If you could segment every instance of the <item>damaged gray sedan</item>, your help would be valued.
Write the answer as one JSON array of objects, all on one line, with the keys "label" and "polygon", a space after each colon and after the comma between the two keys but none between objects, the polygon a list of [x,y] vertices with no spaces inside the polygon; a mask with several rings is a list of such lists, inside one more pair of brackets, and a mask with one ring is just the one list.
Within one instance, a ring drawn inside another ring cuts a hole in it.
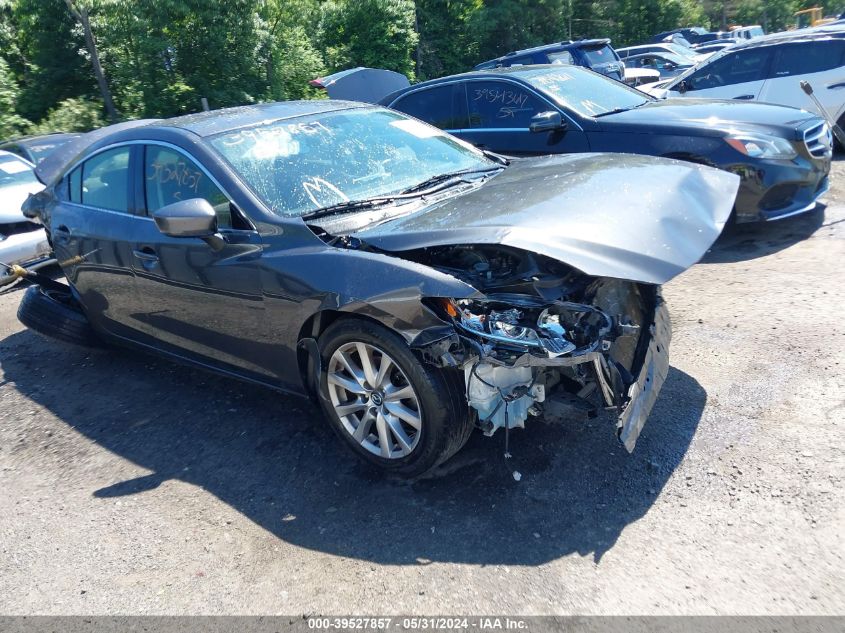
[{"label": "damaged gray sedan", "polygon": [[40,165],[37,173],[48,188],[29,199],[24,212],[44,223],[69,285],[45,282],[28,289],[18,315],[36,331],[70,342],[100,341],[133,346],[317,400],[340,438],[361,458],[403,476],[418,476],[455,454],[476,427],[488,435],[530,425],[530,418],[597,406],[617,411],[616,434],[631,451],[668,372],[669,319],[658,287],[696,262],[718,236],[732,208],[739,178],[704,166],[639,156],[591,154],[507,160],[482,152],[426,124],[386,109],[334,101],[277,103],[117,126],[83,137]]}]

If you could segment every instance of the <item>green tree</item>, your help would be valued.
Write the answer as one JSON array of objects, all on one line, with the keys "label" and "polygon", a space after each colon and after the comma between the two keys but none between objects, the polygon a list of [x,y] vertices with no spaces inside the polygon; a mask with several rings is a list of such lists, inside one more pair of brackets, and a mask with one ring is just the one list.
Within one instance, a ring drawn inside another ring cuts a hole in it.
[{"label": "green tree", "polygon": [[427,79],[460,72],[477,63],[478,48],[468,32],[468,24],[472,15],[482,7],[482,0],[417,0],[417,29],[419,40],[416,56],[418,79]]},{"label": "green tree", "polygon": [[80,53],[84,46],[84,40],[63,0],[17,0],[12,7],[16,31],[15,41],[23,63],[22,86],[18,107],[21,114],[30,120],[39,120],[59,102],[65,99],[82,95],[93,95],[96,91],[90,62]]},{"label": "green tree", "polygon": [[17,113],[17,101],[19,93],[19,88],[5,59],[0,56],[0,138],[6,138],[22,134],[31,123]]},{"label": "green tree", "polygon": [[565,39],[566,35],[565,22],[566,0],[487,0],[469,19],[468,24],[471,40],[477,44],[478,61],[482,61],[511,51]]},{"label": "green tree", "polygon": [[312,98],[323,95],[319,90],[310,86],[309,81],[324,74],[326,69],[324,60],[308,33],[308,16],[319,15],[319,5],[316,0],[268,0],[263,7],[263,18],[266,25],[264,40],[266,51],[263,55],[266,69],[266,82],[269,87],[268,98],[275,100]]},{"label": "green tree", "polygon": [[324,52],[327,65],[332,71],[359,66],[383,68],[402,73],[413,79],[415,74],[414,54],[418,39],[415,30],[415,6],[411,0],[330,0],[323,5],[318,30],[318,41]]},{"label": "green tree", "polygon": [[102,105],[98,102],[76,98],[70,98],[59,103],[54,109],[49,112],[45,118],[31,128],[29,132],[34,134],[60,132],[85,132],[103,126],[105,122],[102,116]]}]

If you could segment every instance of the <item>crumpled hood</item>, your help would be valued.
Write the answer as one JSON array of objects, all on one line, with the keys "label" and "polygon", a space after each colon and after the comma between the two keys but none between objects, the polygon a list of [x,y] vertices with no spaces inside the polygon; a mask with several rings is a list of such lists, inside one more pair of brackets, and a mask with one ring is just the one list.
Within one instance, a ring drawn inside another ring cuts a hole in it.
[{"label": "crumpled hood", "polygon": [[514,160],[508,168],[474,190],[404,216],[355,232],[355,236],[374,247],[393,252],[427,247],[463,244],[500,244],[535,252],[563,262],[593,276],[612,277],[653,284],[665,283],[698,261],[720,234],[732,209],[739,184],[739,176],[707,167],[671,160],[635,155],[607,154],[581,154]]},{"label": "crumpled hood", "polygon": [[30,193],[36,193],[45,187],[38,182],[32,182],[3,188],[0,192],[0,223],[4,224],[21,222],[27,219],[22,213],[21,206],[28,197]]}]

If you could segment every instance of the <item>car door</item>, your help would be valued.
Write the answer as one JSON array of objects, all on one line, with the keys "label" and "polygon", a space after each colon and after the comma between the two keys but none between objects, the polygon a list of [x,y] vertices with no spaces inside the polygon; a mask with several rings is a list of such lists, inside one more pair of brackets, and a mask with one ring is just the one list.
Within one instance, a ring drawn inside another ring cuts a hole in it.
[{"label": "car door", "polygon": [[104,149],[92,155],[69,172],[57,189],[57,203],[52,210],[49,225],[51,241],[55,254],[70,282],[79,294],[88,317],[94,327],[114,335],[123,335],[132,330],[131,314],[135,311],[133,285],[132,256],[128,240],[137,219],[129,194],[132,183],[132,167],[136,161],[132,146],[119,146]]},{"label": "car door", "polygon": [[845,40],[818,40],[814,41],[785,42],[778,46],[769,78],[760,94],[759,100],[797,107],[817,112],[817,108],[812,100],[800,87],[800,81],[805,80],[812,85],[815,95],[835,119],[839,118],[845,109]]},{"label": "car door", "polygon": [[589,147],[586,136],[578,124],[565,113],[560,113],[567,127],[561,130],[538,132],[531,132],[528,126],[535,115],[550,111],[561,112],[558,108],[527,87],[519,83],[500,80],[470,80],[465,83],[469,115],[469,127],[457,135],[483,149],[510,155],[536,155],[588,151]]},{"label": "car door", "polygon": [[[729,53],[703,66],[684,79],[683,84],[686,90],[682,94],[689,97],[746,100],[756,100],[764,88],[772,60],[772,46],[763,46],[744,49]],[[679,81],[670,88],[670,96],[681,94]]]},{"label": "car door", "polygon": [[[260,263],[262,248],[260,237],[209,172],[183,150],[171,145],[149,143],[143,147],[138,173],[140,185],[136,192],[145,215],[144,220],[132,237],[131,252],[137,294],[142,307],[134,317],[148,341],[154,341],[157,347],[221,369],[230,369],[259,379],[274,374],[272,350],[268,342],[261,285]],[[171,203],[192,198],[204,198],[217,211],[219,232],[226,243],[217,251],[200,238],[169,237],[160,232],[152,217],[153,212]]]}]

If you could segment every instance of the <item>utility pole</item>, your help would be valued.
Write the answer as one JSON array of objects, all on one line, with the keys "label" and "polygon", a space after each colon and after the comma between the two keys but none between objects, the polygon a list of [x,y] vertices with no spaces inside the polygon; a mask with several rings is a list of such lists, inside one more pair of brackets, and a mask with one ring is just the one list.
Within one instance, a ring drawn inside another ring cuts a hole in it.
[{"label": "utility pole", "polygon": [[108,85],[105,75],[100,62],[95,39],[91,27],[87,8],[76,0],[64,0],[70,12],[74,17],[82,26],[87,48],[90,56],[95,76],[97,80],[103,99],[105,107],[109,120],[113,123],[117,122],[118,116]]}]

